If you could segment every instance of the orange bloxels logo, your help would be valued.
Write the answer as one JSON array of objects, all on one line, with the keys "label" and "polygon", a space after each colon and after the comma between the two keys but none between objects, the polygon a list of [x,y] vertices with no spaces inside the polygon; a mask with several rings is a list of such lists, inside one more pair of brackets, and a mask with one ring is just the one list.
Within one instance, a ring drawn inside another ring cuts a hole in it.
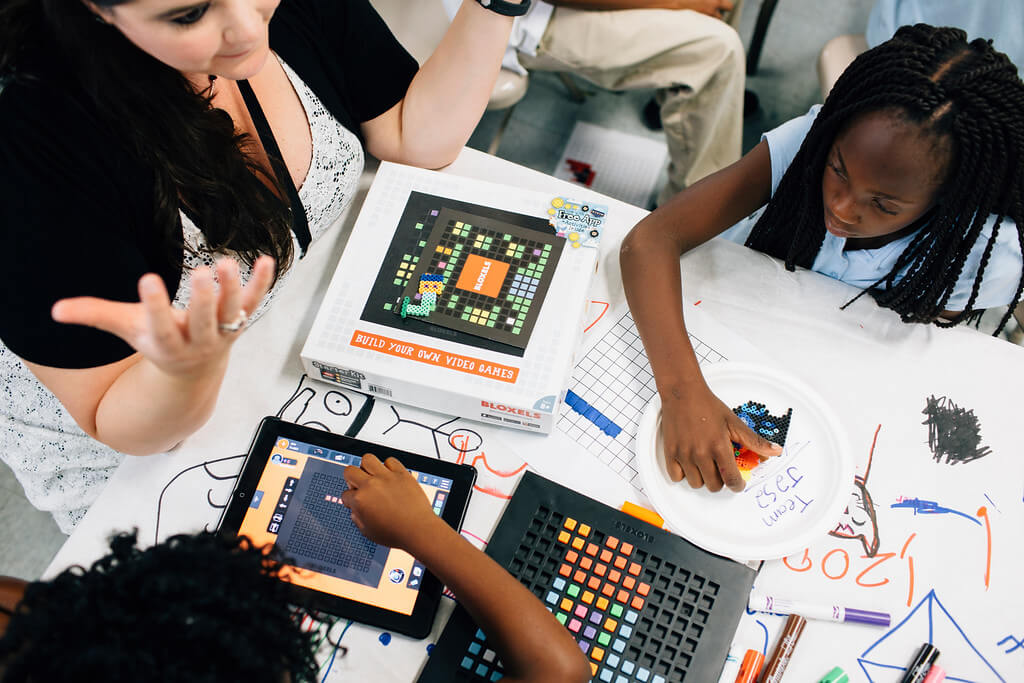
[{"label": "orange bloxels logo", "polygon": [[455,286],[460,289],[477,292],[489,297],[497,297],[509,268],[509,264],[475,254],[470,254],[467,258]]}]

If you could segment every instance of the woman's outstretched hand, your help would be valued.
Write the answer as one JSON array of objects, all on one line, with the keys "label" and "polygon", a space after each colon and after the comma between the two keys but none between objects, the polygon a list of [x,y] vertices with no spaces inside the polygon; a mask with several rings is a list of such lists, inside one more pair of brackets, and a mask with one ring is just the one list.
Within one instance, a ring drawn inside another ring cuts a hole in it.
[{"label": "woman's outstretched hand", "polygon": [[186,378],[200,374],[226,359],[230,347],[244,328],[248,313],[254,310],[269,290],[274,276],[274,259],[262,255],[254,264],[249,282],[242,287],[237,262],[230,258],[221,258],[216,265],[219,290],[215,285],[212,270],[206,266],[192,272],[192,294],[188,310],[174,309],[161,277],[151,273],[140,278],[138,285],[140,303],[126,303],[91,297],[79,297],[59,300],[52,308],[52,317],[58,322],[85,325],[100,329],[120,337],[160,370],[170,376]]}]

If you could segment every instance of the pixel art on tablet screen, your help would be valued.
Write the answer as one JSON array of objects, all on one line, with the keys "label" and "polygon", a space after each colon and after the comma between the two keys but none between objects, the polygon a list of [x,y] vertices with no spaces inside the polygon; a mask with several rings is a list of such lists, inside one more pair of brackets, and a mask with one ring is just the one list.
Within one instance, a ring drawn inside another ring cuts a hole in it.
[{"label": "pixel art on tablet screen", "polygon": [[426,244],[400,299],[396,304],[402,317],[415,316],[428,319],[433,324],[502,342],[525,350],[565,240],[554,235],[524,229],[512,224],[445,208],[440,210]]},{"label": "pixel art on tablet screen", "polygon": [[412,191],[363,310],[361,320],[516,356],[522,357],[566,239],[557,237],[548,220]]}]

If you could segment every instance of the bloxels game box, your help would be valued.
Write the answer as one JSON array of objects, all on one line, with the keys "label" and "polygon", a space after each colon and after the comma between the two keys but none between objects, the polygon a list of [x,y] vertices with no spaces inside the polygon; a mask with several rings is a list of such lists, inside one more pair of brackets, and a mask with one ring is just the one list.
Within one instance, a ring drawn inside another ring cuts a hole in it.
[{"label": "bloxels game box", "polygon": [[595,270],[601,234],[608,218],[608,205],[593,193],[546,194],[389,163],[381,164],[301,354],[309,376],[395,401],[493,424],[546,433],[553,427],[583,327],[590,281]]}]

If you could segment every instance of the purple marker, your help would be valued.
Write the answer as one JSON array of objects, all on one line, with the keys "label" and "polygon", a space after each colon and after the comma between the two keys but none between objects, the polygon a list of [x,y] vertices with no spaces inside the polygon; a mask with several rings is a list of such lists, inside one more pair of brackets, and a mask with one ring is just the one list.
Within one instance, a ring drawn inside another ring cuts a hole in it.
[{"label": "purple marker", "polygon": [[773,596],[752,594],[749,599],[748,606],[751,610],[781,614],[799,614],[806,618],[842,622],[860,623],[888,627],[891,622],[891,615],[887,613],[857,609],[833,605],[814,604],[805,602],[780,598]]}]

